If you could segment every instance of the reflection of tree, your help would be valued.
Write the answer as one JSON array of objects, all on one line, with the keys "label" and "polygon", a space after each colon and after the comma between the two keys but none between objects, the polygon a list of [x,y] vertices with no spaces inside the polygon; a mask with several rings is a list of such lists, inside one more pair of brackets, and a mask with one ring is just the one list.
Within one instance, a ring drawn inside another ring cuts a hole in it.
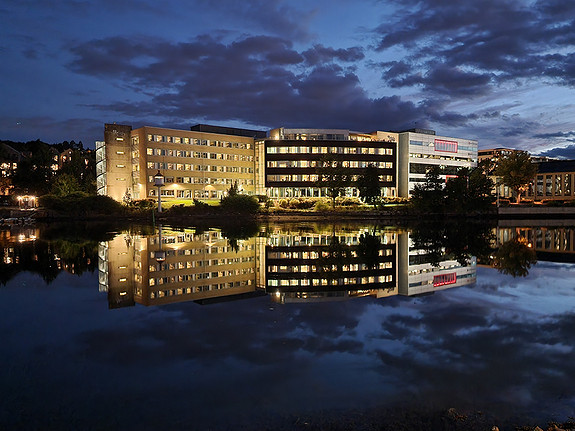
[{"label": "reflection of tree", "polygon": [[98,257],[98,242],[108,235],[96,235],[94,229],[80,229],[73,225],[51,225],[48,229],[39,231],[39,238],[20,242],[17,235],[13,233],[11,237],[2,243],[0,250],[4,256],[4,260],[0,262],[0,284],[4,285],[19,273],[25,271],[39,274],[47,284],[53,282],[61,271],[65,271],[79,275],[87,271],[92,272],[97,269]]},{"label": "reflection of tree", "polygon": [[227,238],[230,248],[237,253],[239,250],[239,241],[248,239],[258,235],[259,231],[259,227],[258,223],[254,222],[246,222],[248,223],[234,224],[230,224],[226,225],[221,228],[223,236]]},{"label": "reflection of tree", "polygon": [[370,269],[374,269],[378,266],[380,257],[379,256],[381,245],[381,241],[380,237],[370,233],[365,233],[360,235],[359,242],[358,252],[358,256],[361,262],[366,265]]},{"label": "reflection of tree", "polygon": [[340,241],[339,237],[334,234],[331,238],[329,245],[326,247],[322,247],[319,251],[320,255],[316,262],[316,266],[319,273],[329,273],[332,278],[339,278],[344,272],[344,266],[349,264],[353,258],[352,251],[348,245]]},{"label": "reflection of tree", "polygon": [[536,263],[536,253],[524,238],[516,238],[502,244],[499,248],[495,255],[493,266],[498,269],[499,272],[510,275],[514,277],[524,277],[528,275],[531,265]]},{"label": "reflection of tree", "polygon": [[413,243],[413,248],[425,251],[425,261],[437,267],[442,260],[453,259],[464,266],[468,264],[471,256],[476,256],[479,261],[487,260],[492,251],[491,244],[493,236],[490,226],[485,223],[475,223],[467,221],[463,223],[420,222],[412,227],[410,236]]}]

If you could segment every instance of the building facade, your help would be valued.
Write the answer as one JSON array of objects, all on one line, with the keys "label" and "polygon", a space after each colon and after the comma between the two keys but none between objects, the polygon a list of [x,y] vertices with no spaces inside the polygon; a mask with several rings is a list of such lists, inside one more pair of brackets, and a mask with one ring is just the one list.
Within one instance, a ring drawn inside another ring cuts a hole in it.
[{"label": "building facade", "polygon": [[379,169],[379,180],[383,196],[396,196],[396,168],[397,134],[390,132],[359,133],[341,129],[293,129],[280,128],[271,130],[269,139],[256,141],[256,188],[259,194],[266,194],[272,198],[311,197],[327,197],[326,190],[318,185],[318,168],[322,162],[328,159],[339,163],[339,166],[346,169],[352,179],[346,191],[346,196],[359,196],[359,192],[355,184],[365,168],[371,165]]},{"label": "building facade", "polygon": [[464,168],[473,168],[477,166],[478,150],[478,144],[476,140],[437,136],[433,130],[413,129],[406,131],[400,132],[399,137],[397,171],[398,183],[398,196],[403,197],[409,197],[416,184],[424,182],[427,171],[434,166],[438,166],[441,173],[440,177],[445,181],[451,176],[456,176],[459,169]]},{"label": "building facade", "polygon": [[575,160],[562,160],[560,161],[548,161],[537,163],[538,170],[532,185],[529,190],[528,196],[536,201],[551,200],[575,200]]},{"label": "building facade", "polygon": [[[165,185],[161,189],[162,197],[177,199],[220,199],[234,182],[242,192],[253,195],[255,189],[254,168],[254,137],[245,136],[248,131],[241,129],[224,128],[225,133],[214,133],[219,129],[212,127],[209,132],[194,130],[189,131],[151,127],[144,127],[132,130],[130,125],[105,124],[105,141],[96,143],[97,170],[97,185],[98,193],[107,195],[119,201],[134,199],[157,198],[158,190],[154,184],[154,175],[159,172],[165,177]],[[230,134],[238,130],[236,135]],[[253,131],[254,135],[261,132]]]},{"label": "building facade", "polygon": [[[121,201],[150,198],[157,199],[159,191],[166,199],[220,199],[234,183],[242,193],[266,195],[272,198],[313,197],[318,198],[327,196],[327,189],[319,183],[318,167],[328,160],[345,169],[351,180],[345,191],[346,196],[359,197],[357,181],[367,166],[378,168],[381,195],[385,197],[408,197],[415,184],[424,181],[426,172],[433,166],[439,166],[444,180],[462,168],[471,168],[477,166],[477,141],[437,136],[434,131],[414,130],[399,133],[379,131],[368,133],[355,132],[343,129],[298,129],[276,128],[267,133],[252,130],[203,125],[194,126],[188,131],[145,126],[135,130],[130,125],[105,124],[104,141],[96,143],[97,192]],[[154,177],[158,172],[164,176],[165,184],[159,190],[154,183]]]}]

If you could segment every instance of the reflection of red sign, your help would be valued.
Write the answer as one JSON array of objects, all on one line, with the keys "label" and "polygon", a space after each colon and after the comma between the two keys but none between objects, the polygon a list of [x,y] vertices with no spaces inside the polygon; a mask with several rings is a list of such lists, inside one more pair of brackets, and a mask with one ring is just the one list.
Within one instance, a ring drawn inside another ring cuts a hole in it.
[{"label": "reflection of red sign", "polygon": [[438,151],[456,153],[458,152],[458,142],[456,141],[452,141],[437,139],[435,139],[434,144],[435,150]]},{"label": "reflection of red sign", "polygon": [[444,285],[455,284],[457,280],[456,273],[449,273],[447,274],[442,274],[434,276],[433,281],[433,286],[436,287],[442,286]]}]

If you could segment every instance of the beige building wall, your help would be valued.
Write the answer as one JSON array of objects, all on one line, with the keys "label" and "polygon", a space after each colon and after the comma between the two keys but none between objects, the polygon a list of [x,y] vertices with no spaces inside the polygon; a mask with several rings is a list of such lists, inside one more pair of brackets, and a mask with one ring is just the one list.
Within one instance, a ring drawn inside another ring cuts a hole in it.
[{"label": "beige building wall", "polygon": [[107,124],[105,128],[105,187],[100,187],[100,192],[120,201],[126,197],[133,199],[157,198],[158,191],[154,184],[153,176],[159,171],[165,178],[165,186],[161,188],[163,200],[178,199],[220,199],[235,182],[242,193],[255,194],[255,147],[253,138],[240,136],[152,127],[144,127],[132,130],[130,126],[112,125]]}]

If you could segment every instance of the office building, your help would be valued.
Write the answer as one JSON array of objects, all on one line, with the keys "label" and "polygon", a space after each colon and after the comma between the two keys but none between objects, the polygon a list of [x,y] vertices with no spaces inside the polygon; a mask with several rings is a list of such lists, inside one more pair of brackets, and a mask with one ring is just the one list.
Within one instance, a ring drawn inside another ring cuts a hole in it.
[{"label": "office building", "polygon": [[256,141],[256,187],[258,194],[266,194],[273,198],[310,197],[327,197],[326,189],[318,187],[318,167],[321,161],[328,159],[339,162],[341,167],[347,169],[351,178],[350,185],[345,192],[346,196],[359,196],[359,192],[355,185],[356,181],[366,167],[370,165],[379,169],[379,180],[383,196],[396,196],[396,162],[397,134],[390,132],[361,133],[340,129],[294,129],[278,128],[270,131],[268,139]]},{"label": "office building", "polygon": [[177,199],[220,199],[235,182],[241,191],[247,194],[254,194],[254,137],[261,136],[262,132],[202,125],[195,126],[190,131],[151,127],[142,127],[134,130],[128,125],[105,124],[105,141],[96,143],[96,153],[97,189],[99,194],[107,195],[119,201],[133,199],[157,198],[158,189],[154,186],[154,176],[159,172],[164,176],[165,186],[161,188],[162,197]]},{"label": "office building", "polygon": [[462,168],[473,168],[477,166],[478,150],[478,144],[476,140],[437,136],[434,131],[422,129],[412,129],[399,133],[397,171],[398,197],[408,197],[416,184],[424,182],[427,171],[433,166],[438,166],[440,170],[440,177],[445,181],[452,176],[456,176],[458,171]]},{"label": "office building", "polygon": [[[471,168],[477,166],[477,141],[439,136],[432,131],[417,129],[398,133],[378,131],[370,133],[355,132],[344,129],[299,129],[277,128],[267,133],[261,131],[204,125],[196,125],[188,131],[145,126],[134,130],[130,125],[105,124],[104,141],[96,143],[97,193],[107,195],[119,201],[156,198],[159,190],[164,199],[220,199],[234,183],[242,193],[264,195],[275,199],[298,197],[325,197],[328,191],[318,184],[318,166],[328,160],[336,162],[349,173],[351,180],[345,192],[345,196],[358,197],[356,182],[367,166],[378,168],[382,197],[408,197],[415,184],[425,181],[425,175],[431,166],[439,166],[444,180],[457,173],[460,168]],[[160,189],[155,187],[154,176],[158,173],[163,175],[165,183]]]}]

